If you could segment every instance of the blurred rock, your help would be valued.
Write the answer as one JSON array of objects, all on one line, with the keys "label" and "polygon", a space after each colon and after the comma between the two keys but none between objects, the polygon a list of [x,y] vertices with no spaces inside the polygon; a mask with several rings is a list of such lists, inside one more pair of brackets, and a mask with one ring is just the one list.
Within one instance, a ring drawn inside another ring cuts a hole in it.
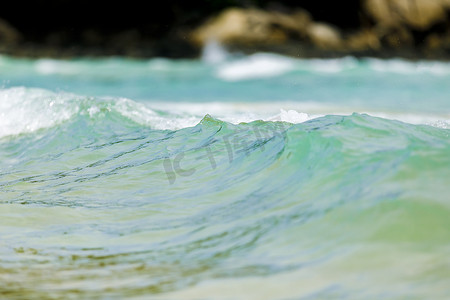
[{"label": "blurred rock", "polygon": [[[202,48],[211,41],[215,41],[225,46],[229,51],[249,54],[257,52],[273,52],[296,57],[338,57],[353,55],[358,57],[373,56],[385,58],[392,57],[403,57],[413,59],[450,59],[450,0],[357,0],[338,4],[320,3],[311,1],[302,2],[252,1],[254,8],[227,8],[231,1],[218,6],[214,5],[198,10],[199,6],[180,1],[174,6],[168,4],[166,14],[157,13],[151,19],[143,12],[140,20],[133,21],[137,17],[131,14],[127,22],[116,22],[117,18],[104,17],[105,23],[97,24],[97,15],[93,13],[91,23],[82,21],[73,28],[70,20],[53,24],[53,18],[47,27],[33,27],[36,22],[31,22],[32,26],[28,28],[13,18],[5,20],[0,19],[0,52],[7,55],[37,57],[54,57],[63,58],[83,56],[105,56],[120,55],[132,57],[147,57],[191,58],[200,57]],[[238,1],[237,5],[245,6],[251,2]],[[345,20],[353,15],[356,21],[352,23]],[[302,4],[312,13],[300,8],[295,7]],[[116,13],[121,16],[123,7],[117,9]],[[7,22],[18,25],[20,32]],[[322,21],[313,20],[312,14]]]},{"label": "blurred rock", "polygon": [[320,48],[326,49],[330,49],[335,50],[340,48],[343,44],[340,32],[338,29],[330,25],[323,23],[312,23],[307,27],[307,32],[308,36],[314,45]]},{"label": "blurred rock", "polygon": [[426,49],[428,52],[431,51],[443,51],[450,52],[450,31],[442,35],[440,35],[436,33],[431,34],[426,38],[425,43]]},{"label": "blurred rock", "polygon": [[45,44],[56,47],[60,47],[68,43],[69,43],[70,40],[66,33],[62,31],[57,31],[59,32],[53,32],[48,35],[45,39]]},{"label": "blurred rock", "polygon": [[89,46],[101,46],[104,41],[105,37],[101,33],[97,31],[92,29],[87,29],[89,30],[86,30],[81,34],[82,42]]},{"label": "blurred rock", "polygon": [[365,29],[360,31],[349,36],[346,40],[346,48],[351,51],[359,51],[378,50],[381,48],[381,44],[379,38],[373,30]]},{"label": "blurred rock", "polygon": [[248,46],[254,44],[258,45],[281,44],[291,38],[297,38],[301,39],[306,37],[308,25],[311,23],[311,17],[306,11],[298,10],[291,14],[265,11],[257,9],[229,8],[196,29],[192,32],[192,41],[199,46],[204,46],[211,40],[215,40],[222,44],[239,44]]},{"label": "blurred rock", "polygon": [[275,46],[291,42],[307,42],[320,49],[333,50],[338,50],[342,48],[343,43],[340,30],[333,26],[325,23],[314,22],[309,14],[303,10],[297,10],[292,13],[284,13],[276,11],[265,11],[257,9],[230,8],[205,23],[193,31],[192,36],[193,42],[197,45],[203,47],[210,41],[214,40],[221,44],[234,46],[239,45],[247,47],[251,46],[258,47],[263,47],[269,45]]},{"label": "blurred rock", "polygon": [[368,14],[380,26],[388,28],[393,28],[405,25],[415,29],[423,31],[428,29],[435,24],[444,21],[447,16],[447,11],[450,10],[450,0],[363,0],[363,6]]},{"label": "blurred rock", "polygon": [[20,32],[3,19],[0,19],[0,43],[8,45],[9,44],[15,45],[16,44],[22,39]]},{"label": "blurred rock", "polygon": [[378,30],[379,37],[382,44],[392,48],[410,47],[414,47],[414,42],[415,44],[414,38],[410,30],[403,26],[397,26],[399,27],[392,28],[388,30],[383,30],[385,29]]},{"label": "blurred rock", "polygon": [[441,47],[443,42],[440,36],[439,35],[434,33],[434,34],[429,35],[426,39],[425,43],[427,48],[430,49],[437,49]]},{"label": "blurred rock", "polygon": [[377,37],[381,45],[380,51],[384,51],[387,49],[401,49],[401,51],[415,51],[420,55],[426,53],[425,57],[444,57],[448,55],[445,51],[444,35],[442,33],[449,26],[450,4],[450,0],[362,0],[362,6],[365,13],[374,23],[371,29]]}]

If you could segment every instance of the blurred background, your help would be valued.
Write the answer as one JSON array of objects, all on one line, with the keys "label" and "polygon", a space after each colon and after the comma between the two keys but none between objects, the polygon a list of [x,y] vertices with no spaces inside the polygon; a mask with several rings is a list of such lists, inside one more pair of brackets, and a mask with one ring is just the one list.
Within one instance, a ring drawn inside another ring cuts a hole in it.
[{"label": "blurred background", "polygon": [[16,56],[41,57],[115,56],[189,58],[199,56],[203,47],[210,41],[215,40],[230,49],[250,53],[265,51],[274,52],[297,57],[337,57],[349,55],[360,56],[393,57],[442,59],[447,60],[450,56],[450,0],[351,0],[345,1],[305,0],[301,1],[229,0],[196,0],[186,1],[176,0],[149,2],[132,0],[115,3],[103,1],[69,0],[53,1],[5,1],[0,7],[0,53]]}]

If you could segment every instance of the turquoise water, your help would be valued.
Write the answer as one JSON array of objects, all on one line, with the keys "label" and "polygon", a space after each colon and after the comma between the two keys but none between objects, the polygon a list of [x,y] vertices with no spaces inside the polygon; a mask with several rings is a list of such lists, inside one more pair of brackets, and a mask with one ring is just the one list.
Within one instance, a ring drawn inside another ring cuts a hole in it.
[{"label": "turquoise water", "polygon": [[207,52],[203,60],[181,60],[78,59],[69,61],[16,59],[0,56],[0,269],[0,298],[53,299],[87,298],[92,299],[378,299],[445,299],[450,293],[449,283],[450,256],[450,63],[368,59],[300,60],[270,54],[210,56]]}]

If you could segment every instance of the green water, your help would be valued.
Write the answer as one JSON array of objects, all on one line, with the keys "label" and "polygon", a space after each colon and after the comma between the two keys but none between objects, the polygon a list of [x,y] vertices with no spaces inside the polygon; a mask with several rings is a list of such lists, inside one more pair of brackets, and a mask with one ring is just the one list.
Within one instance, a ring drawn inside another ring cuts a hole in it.
[{"label": "green water", "polygon": [[[149,299],[444,299],[449,296],[450,242],[450,141],[448,84],[435,91],[430,88],[450,79],[446,63],[415,63],[391,61],[340,61],[298,61],[276,73],[261,75],[261,68],[253,73],[222,71],[247,58],[251,63],[256,57],[231,59],[216,66],[199,61],[163,61],[163,67],[153,68],[162,61],[90,60],[52,62],[61,68],[35,69],[42,61],[18,60],[2,57],[0,78],[6,78],[0,96],[0,298],[13,299]],[[284,82],[309,79],[307,99],[293,85],[284,90]],[[411,73],[399,80],[403,85],[390,85],[398,70],[405,72]],[[327,63],[339,65],[340,69],[326,72],[317,68]],[[134,78],[110,71],[116,68],[126,70]],[[385,88],[372,94],[379,82]],[[363,85],[352,86],[351,82],[358,79]],[[392,69],[380,70],[379,63]],[[277,60],[275,66],[285,66]]]}]

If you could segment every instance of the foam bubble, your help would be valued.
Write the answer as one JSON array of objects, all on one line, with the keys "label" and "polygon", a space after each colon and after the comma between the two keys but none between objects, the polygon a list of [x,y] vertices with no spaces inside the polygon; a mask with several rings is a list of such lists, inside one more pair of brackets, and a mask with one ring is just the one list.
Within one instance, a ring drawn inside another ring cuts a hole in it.
[{"label": "foam bubble", "polygon": [[301,123],[306,121],[310,119],[306,113],[300,113],[294,110],[290,110],[286,111],[282,109],[281,108],[280,119],[282,121],[292,123]]}]

